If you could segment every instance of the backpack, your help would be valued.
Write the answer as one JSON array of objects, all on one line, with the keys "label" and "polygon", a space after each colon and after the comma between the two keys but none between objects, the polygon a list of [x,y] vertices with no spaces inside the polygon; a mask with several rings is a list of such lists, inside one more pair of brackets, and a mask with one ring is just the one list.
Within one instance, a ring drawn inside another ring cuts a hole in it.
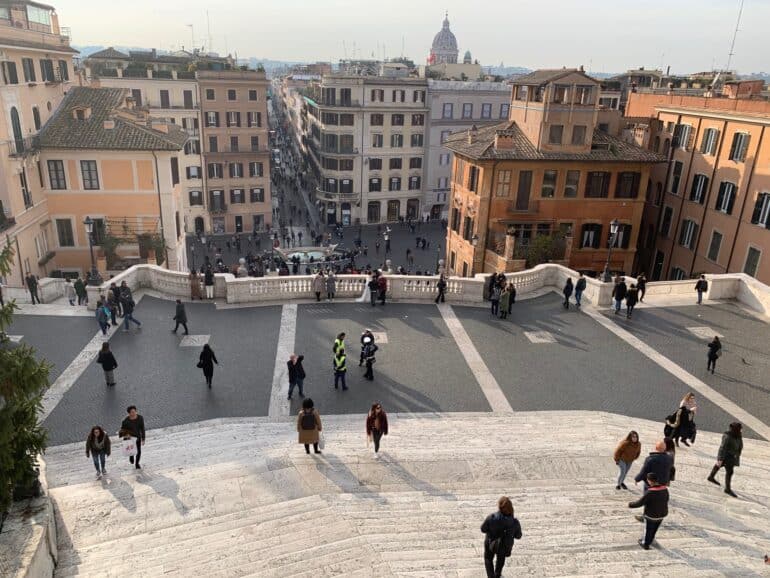
[{"label": "backpack", "polygon": [[107,314],[102,306],[101,306],[97,312],[97,320],[101,323],[106,323],[108,318]]},{"label": "backpack", "polygon": [[316,426],[315,416],[312,411],[309,413],[303,410],[303,414],[301,420],[301,429],[306,430],[314,430]]}]

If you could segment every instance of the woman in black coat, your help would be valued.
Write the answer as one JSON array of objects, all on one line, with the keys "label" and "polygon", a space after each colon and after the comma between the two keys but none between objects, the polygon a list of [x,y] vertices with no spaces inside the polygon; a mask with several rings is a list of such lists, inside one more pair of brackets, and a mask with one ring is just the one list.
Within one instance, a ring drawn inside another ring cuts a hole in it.
[{"label": "woman in black coat", "polygon": [[208,344],[205,344],[199,358],[198,367],[201,368],[204,374],[208,388],[211,388],[214,368],[214,363],[218,364],[218,361],[213,351]]},{"label": "woman in black coat", "polygon": [[721,348],[722,350],[721,342],[718,336],[715,336],[713,340],[707,345],[708,349],[707,360],[708,358],[707,371],[711,370],[712,375],[714,373],[716,361],[721,355]]}]

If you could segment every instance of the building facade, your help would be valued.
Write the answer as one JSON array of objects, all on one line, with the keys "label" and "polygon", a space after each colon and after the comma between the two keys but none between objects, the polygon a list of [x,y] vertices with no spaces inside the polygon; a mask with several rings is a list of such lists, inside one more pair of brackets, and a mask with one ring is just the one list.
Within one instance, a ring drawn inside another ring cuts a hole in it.
[{"label": "building facade", "polygon": [[[539,236],[550,236],[561,251],[555,258],[589,274],[597,274],[603,269],[611,247],[611,271],[632,273],[636,244],[652,167],[665,160],[662,156],[625,142],[614,134],[619,128],[619,113],[599,110],[600,83],[577,69],[536,71],[514,80],[509,118],[506,122],[449,136],[445,145],[455,153],[452,176],[449,225],[447,233],[447,258],[450,272],[464,276],[485,272],[523,269],[532,257],[529,248]],[[611,221],[617,221],[618,229],[616,235],[609,235]]]}]

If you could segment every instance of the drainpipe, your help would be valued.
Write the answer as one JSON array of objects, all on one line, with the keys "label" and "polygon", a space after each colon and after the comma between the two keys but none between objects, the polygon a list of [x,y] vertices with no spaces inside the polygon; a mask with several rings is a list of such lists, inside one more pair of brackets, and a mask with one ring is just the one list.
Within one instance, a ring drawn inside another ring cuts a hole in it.
[{"label": "drainpipe", "polygon": [[156,183],[156,188],[159,205],[159,211],[161,235],[164,242],[164,254],[167,269],[169,269],[168,250],[167,244],[165,238],[164,220],[163,219],[161,196],[159,178],[158,159],[155,151],[151,151],[154,158],[154,163]]}]

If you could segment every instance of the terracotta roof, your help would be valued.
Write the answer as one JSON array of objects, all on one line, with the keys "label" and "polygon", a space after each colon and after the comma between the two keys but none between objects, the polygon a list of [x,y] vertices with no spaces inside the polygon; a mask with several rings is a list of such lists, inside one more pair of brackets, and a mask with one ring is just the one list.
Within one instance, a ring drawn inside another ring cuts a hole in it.
[{"label": "terracotta roof", "polygon": [[[649,163],[666,162],[664,156],[633,145],[599,130],[594,131],[591,151],[583,153],[541,151],[537,149],[515,122],[507,121],[500,124],[487,126],[477,129],[475,143],[468,143],[468,131],[463,131],[450,135],[443,145],[460,155],[476,160],[540,160],[573,161],[627,162],[638,162]],[[496,134],[513,140],[512,148],[494,148]]]},{"label": "terracotta roof", "polygon": [[50,52],[55,52],[77,54],[80,52],[79,51],[65,44],[58,46],[51,44],[14,39],[0,38],[0,45],[9,45],[15,47],[29,48],[49,51]]},{"label": "terracotta roof", "polygon": [[129,59],[129,55],[128,55],[117,50],[112,47],[90,54],[86,59],[96,58],[109,59],[118,59],[125,60]]},{"label": "terracotta roof", "polygon": [[[180,150],[188,138],[187,133],[175,125],[170,124],[168,133],[152,128],[150,117],[132,119],[123,117],[128,111],[124,106],[124,98],[129,95],[128,89],[75,87],[70,89],[55,113],[39,132],[39,145],[44,148],[128,150]],[[75,118],[74,111],[78,108],[90,109],[90,116],[82,121]],[[107,120],[114,121],[114,128],[105,128],[103,123]]]},{"label": "terracotta roof", "polygon": [[510,84],[519,85],[543,85],[552,82],[570,74],[579,74],[584,76],[593,82],[599,82],[578,69],[571,69],[563,68],[561,69],[540,69],[514,79]]}]

